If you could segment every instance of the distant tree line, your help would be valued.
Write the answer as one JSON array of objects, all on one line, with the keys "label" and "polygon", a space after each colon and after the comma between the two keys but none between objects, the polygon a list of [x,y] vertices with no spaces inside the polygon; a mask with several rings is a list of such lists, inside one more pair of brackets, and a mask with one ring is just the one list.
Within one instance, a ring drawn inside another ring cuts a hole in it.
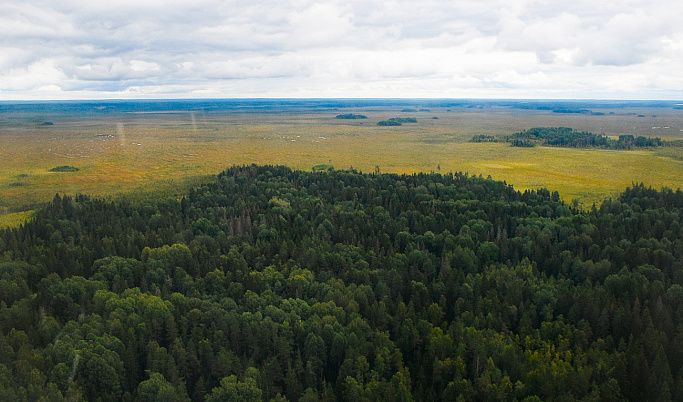
[{"label": "distant tree line", "polygon": [[621,135],[616,139],[608,137],[603,134],[596,134],[585,131],[580,132],[571,128],[565,127],[540,127],[518,132],[507,138],[512,146],[533,146],[537,145],[580,148],[630,149],[635,148],[657,147],[664,146],[681,146],[680,141],[675,141],[667,142],[658,137],[650,137],[627,135]]},{"label": "distant tree line", "polygon": [[351,113],[347,114],[340,114],[335,117],[338,119],[367,119],[367,116],[359,114],[356,114]]},{"label": "distant tree line", "polygon": [[[545,110],[552,110],[553,113],[566,114],[585,114],[595,116],[601,116],[605,114],[604,112],[595,112],[591,110],[585,109],[568,108],[564,107],[557,108],[550,108]],[[538,108],[542,110],[544,108],[540,107]]]},{"label": "distant tree line", "polygon": [[518,138],[514,138],[509,140],[511,146],[516,147],[522,147],[529,148],[537,146],[537,142],[531,140]]},{"label": "distant tree line", "polygon": [[417,123],[417,119],[413,117],[407,117],[405,118],[398,117],[394,118],[390,118],[386,120],[380,121],[376,125],[383,126],[400,126],[405,123]]},{"label": "distant tree line", "polygon": [[476,143],[487,142],[498,142],[497,138],[491,135],[488,135],[481,134],[477,135],[474,135],[470,140],[470,142]]}]

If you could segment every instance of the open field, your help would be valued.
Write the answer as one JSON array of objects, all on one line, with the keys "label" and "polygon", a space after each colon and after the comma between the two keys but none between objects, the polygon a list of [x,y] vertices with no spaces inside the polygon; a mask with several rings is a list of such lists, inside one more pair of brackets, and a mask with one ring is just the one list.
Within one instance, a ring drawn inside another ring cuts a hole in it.
[{"label": "open field", "polygon": [[[254,102],[241,106],[220,107],[191,102],[136,105],[122,102],[105,104],[75,103],[68,107],[0,104],[0,226],[15,225],[30,215],[26,212],[51,199],[55,193],[137,197],[152,196],[175,196],[233,164],[284,164],[294,168],[310,170],[315,165],[330,164],[338,169],[355,168],[360,170],[405,173],[424,171],[462,171],[506,181],[519,189],[547,188],[559,192],[566,201],[577,200],[587,206],[620,192],[635,181],[657,187],[683,187],[683,153],[679,148],[648,151],[618,151],[554,148],[514,148],[505,143],[467,143],[474,134],[485,134],[502,138],[517,131],[540,126],[563,126],[610,135],[630,134],[675,139],[683,139],[683,111],[668,105],[627,106],[606,103],[590,109],[605,114],[554,113],[550,110],[527,109],[492,103],[477,104],[429,105],[428,112],[416,102],[415,112],[401,112],[406,104],[367,103],[363,104],[304,101],[271,105],[264,101]],[[376,122],[393,117],[416,117],[418,122],[395,127],[379,127]],[[361,113],[369,118],[354,120],[334,119],[339,113]],[[50,172],[55,166],[74,166],[80,170],[73,172]]]}]

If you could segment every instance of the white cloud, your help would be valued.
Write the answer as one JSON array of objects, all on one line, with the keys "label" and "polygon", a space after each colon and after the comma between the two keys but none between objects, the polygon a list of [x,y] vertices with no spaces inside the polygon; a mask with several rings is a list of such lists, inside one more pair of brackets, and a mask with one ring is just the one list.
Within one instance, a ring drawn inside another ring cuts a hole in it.
[{"label": "white cloud", "polygon": [[138,60],[131,60],[130,63],[130,69],[137,72],[146,71],[159,71],[160,67],[157,63]]},{"label": "white cloud", "polygon": [[576,15],[563,12],[559,16],[548,18],[538,18],[532,21],[526,22],[519,18],[510,16],[501,21],[503,29],[499,37],[502,45],[509,49],[524,50],[539,52],[551,52],[560,49],[571,48],[576,46],[576,37],[581,28],[581,19]]},{"label": "white cloud", "polygon": [[277,57],[255,57],[213,62],[207,64],[200,70],[203,76],[212,79],[226,79],[263,78],[263,79],[270,78],[293,77],[300,76],[306,65],[293,54],[285,54]]},{"label": "white cloud", "polygon": [[5,41],[14,38],[62,38],[74,36],[76,31],[68,17],[68,16],[28,4],[17,2],[6,2],[0,5],[0,37]]},{"label": "white cloud", "polygon": [[45,85],[38,88],[37,87],[37,91],[44,92],[53,92],[51,93],[57,92],[61,92],[62,90],[59,86],[52,84],[48,85]]},{"label": "white cloud", "polygon": [[161,67],[157,63],[138,60],[133,60],[127,61],[119,57],[96,58],[85,64],[73,65],[69,63],[62,63],[61,70],[69,74],[68,76],[78,81],[122,81],[158,77]]},{"label": "white cloud", "polygon": [[8,73],[4,74],[0,78],[0,87],[12,91],[34,90],[47,85],[57,85],[66,78],[61,70],[55,67],[54,63],[50,60],[42,60],[31,64],[23,68],[19,68],[11,69]]},{"label": "white cloud", "polygon": [[424,0],[419,2],[404,0],[257,0],[250,2],[231,0],[114,0],[106,2],[79,0],[37,0],[27,4],[19,0],[5,0],[0,6],[0,99],[41,98],[46,92],[61,97],[208,96],[386,96],[397,97],[424,96],[555,96],[594,97],[596,93],[681,98],[682,84],[679,72],[683,67],[683,28],[676,19],[683,14],[683,3],[678,0],[628,0],[597,2],[582,0],[561,3],[549,0]]},{"label": "white cloud", "polygon": [[350,15],[343,13],[337,6],[330,4],[315,4],[302,11],[292,14],[288,19],[289,26],[293,29],[288,39],[288,47],[295,47],[296,48],[314,46],[328,46],[331,44],[342,43],[353,28],[350,22]]}]

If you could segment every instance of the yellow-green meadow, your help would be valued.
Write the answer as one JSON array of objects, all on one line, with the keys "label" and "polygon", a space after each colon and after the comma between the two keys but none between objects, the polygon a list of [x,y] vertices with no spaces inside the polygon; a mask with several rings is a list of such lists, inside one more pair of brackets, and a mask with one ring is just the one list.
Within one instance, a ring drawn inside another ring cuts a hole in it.
[{"label": "yellow-green meadow", "polygon": [[[578,113],[566,114],[543,110],[528,110],[499,106],[476,108],[454,107],[433,107],[412,112],[402,112],[399,106],[376,106],[361,108],[327,109],[281,108],[274,112],[231,110],[227,112],[182,110],[89,114],[51,112],[50,116],[2,113],[0,123],[0,226],[15,226],[30,216],[30,211],[54,197],[55,193],[135,197],[180,196],[191,186],[206,180],[231,165],[252,164],[283,164],[293,168],[309,170],[315,165],[328,164],[337,168],[400,173],[461,171],[505,181],[520,190],[544,187],[557,192],[568,202],[575,199],[586,207],[619,193],[636,181],[658,188],[665,186],[675,189],[683,185],[683,154],[678,147],[623,151],[545,147],[516,148],[503,141],[506,135],[532,127],[563,126],[614,136],[629,134],[675,139],[683,138],[683,110],[664,107],[602,109],[599,115]],[[393,117],[415,117],[417,122],[394,127],[377,126],[377,122]],[[468,143],[477,134],[491,135],[502,141],[495,143]],[[368,119],[347,120],[334,118],[338,113],[363,113]],[[78,171],[49,171],[58,166],[74,166]],[[40,123],[49,117],[51,124]]]}]

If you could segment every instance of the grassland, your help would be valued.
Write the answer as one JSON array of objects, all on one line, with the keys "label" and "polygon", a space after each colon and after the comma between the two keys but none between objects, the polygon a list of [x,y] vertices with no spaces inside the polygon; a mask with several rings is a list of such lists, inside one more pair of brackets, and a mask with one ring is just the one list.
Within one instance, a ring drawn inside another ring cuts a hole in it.
[{"label": "grassland", "polygon": [[[545,110],[523,110],[503,106],[467,107],[430,107],[429,111],[409,113],[418,123],[393,127],[376,126],[378,121],[405,116],[401,106],[375,106],[336,108],[295,108],[286,106],[264,112],[234,108],[227,110],[145,110],[141,112],[109,112],[86,105],[82,113],[54,111],[0,111],[0,226],[15,225],[30,216],[30,210],[51,199],[56,193],[136,197],[175,196],[233,164],[284,164],[293,168],[310,170],[314,166],[324,164],[340,169],[352,167],[361,170],[403,173],[463,171],[507,181],[518,189],[547,188],[558,191],[567,202],[575,199],[587,206],[618,193],[634,182],[643,182],[654,187],[683,187],[683,164],[681,150],[633,151],[588,150],[557,148],[514,148],[505,143],[470,143],[471,136],[481,134],[501,138],[514,132],[538,126],[561,126],[610,135],[631,134],[676,139],[683,138],[683,111],[667,107],[602,108],[604,115],[560,114]],[[334,118],[341,113],[365,114],[368,119],[348,120]],[[50,172],[56,166],[73,166],[80,170],[72,172]]]}]

